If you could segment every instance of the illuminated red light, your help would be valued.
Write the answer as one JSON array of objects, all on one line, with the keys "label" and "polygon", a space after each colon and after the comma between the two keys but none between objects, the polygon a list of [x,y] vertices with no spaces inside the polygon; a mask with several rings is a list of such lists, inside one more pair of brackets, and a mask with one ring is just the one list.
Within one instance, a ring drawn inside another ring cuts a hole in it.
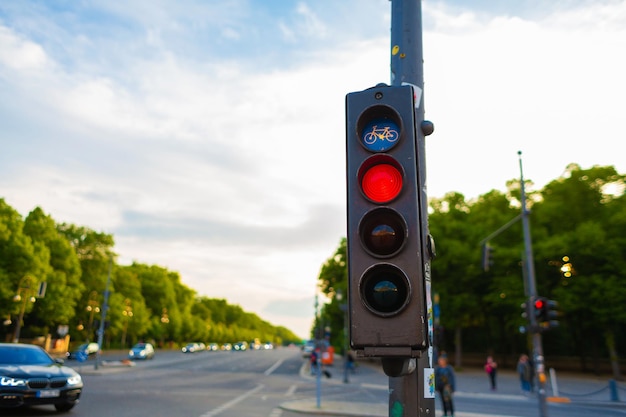
[{"label": "illuminated red light", "polygon": [[367,198],[376,203],[385,203],[391,201],[396,198],[402,189],[403,183],[402,173],[395,167],[389,164],[384,163],[370,167],[363,176],[361,183],[363,192]]},{"label": "illuminated red light", "polygon": [[544,301],[542,300],[536,300],[534,303],[536,309],[540,309],[543,308],[544,304]]}]

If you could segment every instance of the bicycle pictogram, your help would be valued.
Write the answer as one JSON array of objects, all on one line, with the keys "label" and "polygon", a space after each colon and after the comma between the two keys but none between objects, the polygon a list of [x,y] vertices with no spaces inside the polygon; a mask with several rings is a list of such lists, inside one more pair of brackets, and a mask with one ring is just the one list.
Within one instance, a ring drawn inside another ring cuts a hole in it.
[{"label": "bicycle pictogram", "polygon": [[370,145],[375,143],[379,139],[383,141],[386,140],[390,143],[393,143],[397,141],[399,136],[398,131],[388,126],[381,128],[377,128],[377,125],[374,125],[371,131],[366,133],[363,139],[365,144]]}]

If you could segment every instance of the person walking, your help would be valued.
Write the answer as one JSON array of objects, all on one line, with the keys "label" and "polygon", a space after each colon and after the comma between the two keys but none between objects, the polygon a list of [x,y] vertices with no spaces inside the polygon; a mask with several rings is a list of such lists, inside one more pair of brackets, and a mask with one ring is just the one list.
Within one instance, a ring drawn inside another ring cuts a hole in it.
[{"label": "person walking", "polygon": [[529,395],[531,391],[531,387],[532,369],[529,359],[528,355],[522,354],[519,359],[517,366],[517,371],[519,375],[522,392],[525,395]]},{"label": "person walking", "polygon": [[455,390],[455,375],[452,366],[448,364],[446,352],[442,352],[438,359],[438,365],[435,371],[435,386],[440,395],[443,406],[444,416],[454,416],[453,394]]},{"label": "person walking", "polygon": [[497,363],[494,361],[492,356],[488,356],[486,360],[486,362],[484,368],[489,378],[491,388],[492,392],[496,390],[496,383],[497,367]]}]

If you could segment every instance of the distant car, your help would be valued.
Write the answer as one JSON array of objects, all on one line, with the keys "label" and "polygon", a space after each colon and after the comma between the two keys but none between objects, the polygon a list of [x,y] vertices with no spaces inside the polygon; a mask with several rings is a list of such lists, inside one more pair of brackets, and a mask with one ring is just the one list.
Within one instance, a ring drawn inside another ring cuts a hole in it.
[{"label": "distant car", "polygon": [[183,353],[194,353],[203,350],[200,344],[195,342],[193,343],[189,343],[186,345],[181,349]]},{"label": "distant car", "polygon": [[84,360],[94,355],[99,351],[99,347],[98,343],[93,342],[89,343],[85,343],[80,345],[74,350],[66,353],[67,358],[71,360],[74,359],[80,359]]},{"label": "distant car", "polygon": [[308,340],[302,347],[303,358],[304,357],[310,357],[312,352],[316,349],[316,345],[314,340]]},{"label": "distant car", "polygon": [[227,351],[228,351],[232,350],[232,346],[231,343],[225,343],[223,344],[221,349]]},{"label": "distant car", "polygon": [[235,351],[246,351],[248,348],[248,343],[244,341],[240,342],[234,343],[232,349]]},{"label": "distant car", "polygon": [[273,344],[270,342],[265,342],[263,345],[263,349],[266,350],[270,350],[274,348]]},{"label": "distant car", "polygon": [[83,386],[82,377],[71,368],[63,365],[61,359],[55,360],[44,350],[39,346],[24,344],[0,343],[0,408],[12,408],[24,406],[43,405],[52,405],[60,412],[66,412],[73,408],[79,401]]},{"label": "distant car", "polygon": [[129,359],[154,359],[155,351],[153,345],[149,343],[138,343],[133,346],[129,352]]},{"label": "distant car", "polygon": [[209,343],[207,350],[212,351],[216,351],[220,349],[218,344],[216,343]]}]

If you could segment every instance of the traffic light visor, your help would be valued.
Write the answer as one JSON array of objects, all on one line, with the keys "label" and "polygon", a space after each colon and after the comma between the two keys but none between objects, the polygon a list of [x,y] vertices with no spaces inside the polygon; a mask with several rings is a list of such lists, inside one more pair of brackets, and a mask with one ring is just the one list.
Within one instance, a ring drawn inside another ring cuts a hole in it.
[{"label": "traffic light visor", "polygon": [[394,147],[399,141],[402,130],[401,118],[395,110],[388,106],[384,105],[377,105],[367,109],[360,115],[357,125],[357,134],[362,146],[371,152],[384,152]]},{"label": "traffic light visor", "polygon": [[361,297],[366,307],[374,314],[385,317],[395,315],[402,311],[409,301],[410,297],[410,287],[408,279],[404,273],[394,265],[388,264],[377,264],[366,271],[362,277],[360,285]]},{"label": "traffic light visor", "polygon": [[388,155],[384,154],[378,154],[371,157],[364,162],[360,168],[358,173],[359,181],[363,195],[371,201],[375,203],[382,204],[392,201],[399,195],[402,190],[403,184],[403,173],[402,168],[397,161]]},{"label": "traffic light visor", "polygon": [[370,211],[364,215],[359,225],[359,235],[361,243],[364,248],[370,255],[381,258],[390,257],[399,252],[405,244],[408,232],[408,227],[403,217],[396,211],[387,207],[381,207]]}]

